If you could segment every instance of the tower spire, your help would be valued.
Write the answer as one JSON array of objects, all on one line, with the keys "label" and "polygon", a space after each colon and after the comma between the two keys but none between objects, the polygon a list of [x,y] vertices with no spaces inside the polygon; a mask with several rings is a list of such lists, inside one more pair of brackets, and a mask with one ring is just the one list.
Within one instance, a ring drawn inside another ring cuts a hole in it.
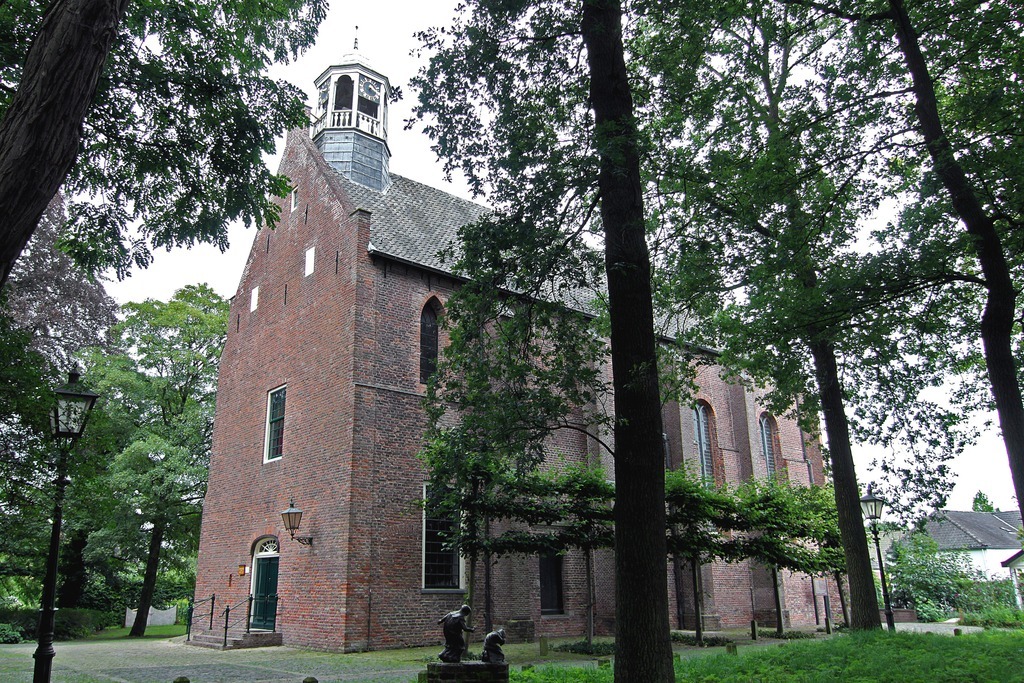
[{"label": "tower spire", "polygon": [[355,25],[354,38],[354,44],[353,48],[357,53],[359,49],[359,44],[358,33],[359,27]]}]

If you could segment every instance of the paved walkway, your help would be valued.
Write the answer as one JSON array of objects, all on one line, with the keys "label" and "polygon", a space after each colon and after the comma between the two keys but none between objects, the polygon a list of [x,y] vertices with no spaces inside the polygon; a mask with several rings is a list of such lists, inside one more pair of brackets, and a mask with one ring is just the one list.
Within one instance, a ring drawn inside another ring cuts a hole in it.
[{"label": "paved walkway", "polygon": [[[64,642],[55,644],[57,654],[54,661],[52,683],[172,683],[178,676],[187,676],[192,683],[300,683],[308,676],[315,676],[320,683],[414,683],[428,661],[435,661],[438,647],[348,655],[315,652],[287,647],[221,651],[185,645],[183,637],[171,639],[129,639]],[[34,661],[32,655],[36,646],[32,644],[0,645],[0,683],[30,683]],[[965,633],[981,631],[980,627],[960,627],[953,623],[923,624],[898,622],[897,630],[953,635],[954,628],[960,628]],[[709,655],[718,649],[697,651],[687,647],[687,652],[695,656]],[[770,646],[770,634],[763,633],[764,641],[754,647]],[[576,660],[572,665],[593,666],[593,660]]]},{"label": "paved walkway", "polygon": [[897,633],[903,631],[949,635],[955,635],[954,630],[959,629],[962,634],[980,632],[984,630],[982,627],[974,626],[960,626],[954,621],[952,622],[924,623],[895,623]]},{"label": "paved walkway", "polygon": [[[372,661],[361,655],[346,656],[280,647],[245,650],[221,651],[185,645],[182,637],[169,640],[147,640],[80,641],[55,644],[56,655],[53,667],[52,683],[172,683],[178,676],[187,676],[192,683],[300,683],[306,676],[315,676],[320,683],[408,683],[416,681],[418,672],[425,670],[425,662],[406,661],[396,658],[390,662],[375,657]],[[32,679],[34,644],[0,646],[0,680],[4,683],[29,683]]]}]

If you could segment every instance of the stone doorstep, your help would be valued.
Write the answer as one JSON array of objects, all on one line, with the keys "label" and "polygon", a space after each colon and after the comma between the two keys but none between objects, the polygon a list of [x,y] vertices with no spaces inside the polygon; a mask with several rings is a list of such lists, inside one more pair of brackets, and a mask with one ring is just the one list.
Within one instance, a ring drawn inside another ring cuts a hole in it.
[{"label": "stone doorstep", "polygon": [[212,632],[204,632],[202,633],[193,633],[190,640],[186,641],[186,644],[215,649],[242,649],[279,646],[283,644],[283,635],[279,632],[263,632],[237,633],[229,632],[226,646],[225,647],[223,633],[219,634]]},{"label": "stone doorstep", "polygon": [[425,681],[429,683],[509,683],[509,668],[508,663],[468,662],[461,663],[428,663]]}]

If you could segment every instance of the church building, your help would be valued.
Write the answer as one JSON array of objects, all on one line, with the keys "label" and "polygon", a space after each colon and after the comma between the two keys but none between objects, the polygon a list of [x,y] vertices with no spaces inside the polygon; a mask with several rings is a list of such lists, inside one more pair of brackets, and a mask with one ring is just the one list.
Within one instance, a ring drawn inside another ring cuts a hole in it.
[{"label": "church building", "polygon": [[[426,474],[419,456],[427,424],[423,408],[427,380],[445,340],[437,322],[449,296],[460,284],[436,254],[454,240],[459,227],[478,218],[487,208],[389,172],[388,129],[389,80],[354,52],[320,74],[310,127],[289,133],[279,169],[295,188],[282,203],[277,229],[258,231],[231,306],[229,331],[221,362],[211,461],[199,549],[192,640],[238,647],[277,643],[333,651],[354,651],[441,643],[437,619],[465,601],[467,565],[442,542],[446,521],[427,518],[423,508]],[[685,462],[718,483],[773,476],[801,483],[824,481],[820,450],[795,422],[764,411],[755,392],[720,380],[718,369],[710,365],[701,370],[696,405],[665,405],[667,461],[674,468]],[[558,556],[501,558],[494,567],[493,622],[507,630],[510,642],[584,634],[587,627],[587,583],[582,552]],[[705,628],[746,627],[752,619],[774,625],[775,590],[769,569],[745,562],[705,566],[701,572]],[[778,582],[786,616],[792,626],[810,626],[821,620],[821,581],[781,571]],[[606,635],[614,631],[614,587],[611,550],[596,556],[596,629]],[[672,627],[693,628],[693,582],[689,568],[668,564]],[[601,464],[602,457],[585,434],[573,434],[557,444],[560,457]],[[294,520],[287,530],[282,511]]]}]

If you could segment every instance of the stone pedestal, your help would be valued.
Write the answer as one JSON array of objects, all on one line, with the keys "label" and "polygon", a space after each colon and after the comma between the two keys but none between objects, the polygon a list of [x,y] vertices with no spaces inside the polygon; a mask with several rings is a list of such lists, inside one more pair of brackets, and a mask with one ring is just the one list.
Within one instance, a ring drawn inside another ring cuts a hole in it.
[{"label": "stone pedestal", "polygon": [[464,662],[462,663],[431,663],[427,665],[426,683],[509,683],[509,667],[506,663]]}]

